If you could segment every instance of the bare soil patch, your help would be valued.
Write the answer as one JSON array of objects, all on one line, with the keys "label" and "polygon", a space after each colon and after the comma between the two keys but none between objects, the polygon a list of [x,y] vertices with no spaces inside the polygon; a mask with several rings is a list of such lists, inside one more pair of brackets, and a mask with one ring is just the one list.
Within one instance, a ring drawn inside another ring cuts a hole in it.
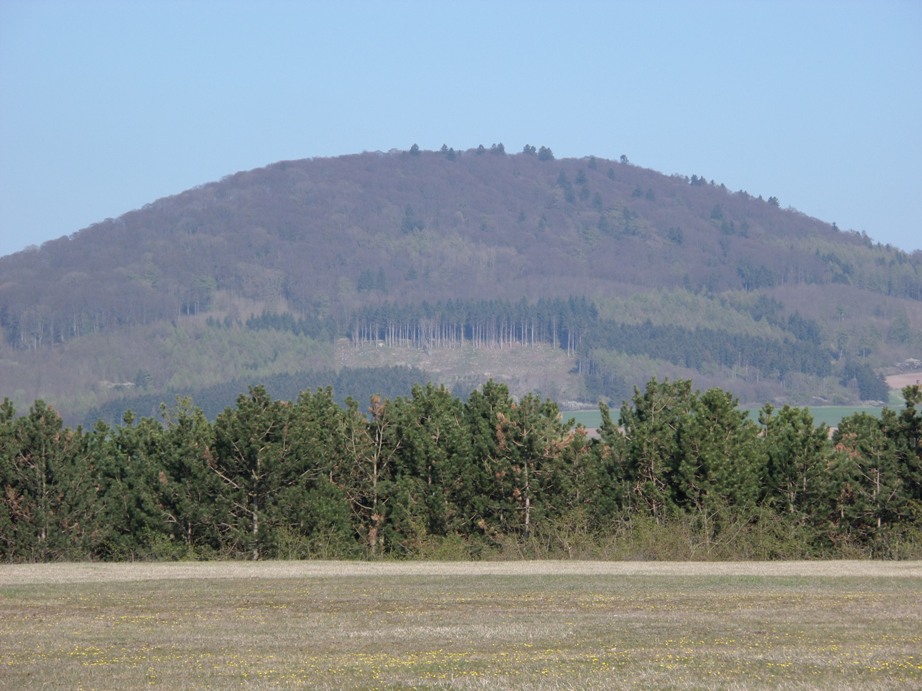
[{"label": "bare soil patch", "polygon": [[459,384],[464,389],[476,388],[490,379],[506,384],[513,395],[520,396],[539,390],[543,395],[561,399],[575,399],[582,387],[580,376],[570,373],[574,363],[564,351],[547,344],[515,345],[493,348],[475,348],[471,345],[454,348],[438,348],[427,351],[411,347],[378,347],[374,345],[352,346],[345,338],[336,342],[336,366],[354,368],[400,366],[416,367],[428,373],[434,380],[450,389]]},{"label": "bare soil patch", "polygon": [[892,375],[885,377],[886,382],[889,388],[895,390],[902,390],[904,387],[918,384],[922,384],[922,372],[912,372],[908,373],[901,373]]}]

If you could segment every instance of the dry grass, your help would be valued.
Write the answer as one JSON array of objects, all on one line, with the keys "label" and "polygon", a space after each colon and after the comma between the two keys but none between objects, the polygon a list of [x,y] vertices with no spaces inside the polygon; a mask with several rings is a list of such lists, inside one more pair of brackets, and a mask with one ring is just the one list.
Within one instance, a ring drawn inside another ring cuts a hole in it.
[{"label": "dry grass", "polygon": [[7,688],[375,688],[416,687],[471,688],[893,688],[922,687],[922,562],[641,563],[559,562],[408,563],[273,562],[267,563],[0,565],[0,687]]},{"label": "dry grass", "polygon": [[218,579],[256,578],[269,580],[335,577],[481,576],[510,576],[523,577],[546,576],[686,576],[785,577],[827,578],[836,577],[905,578],[922,579],[922,561],[871,561],[867,560],[743,562],[705,562],[577,561],[391,562],[318,561],[104,563],[97,562],[0,565],[0,586],[64,583],[97,583],[153,580]]}]

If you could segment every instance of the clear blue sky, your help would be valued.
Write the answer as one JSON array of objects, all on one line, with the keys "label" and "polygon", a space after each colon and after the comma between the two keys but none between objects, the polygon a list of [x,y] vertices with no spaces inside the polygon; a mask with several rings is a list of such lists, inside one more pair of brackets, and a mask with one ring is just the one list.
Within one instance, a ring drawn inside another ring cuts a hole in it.
[{"label": "clear blue sky", "polygon": [[777,196],[783,205],[911,251],[922,246],[922,1],[906,0],[607,2],[570,1],[370,2],[0,0],[0,256],[67,234],[196,185],[281,160],[411,147],[463,149],[502,141],[510,153],[528,144],[551,147],[557,157],[627,155],[633,163],[669,174],[700,175],[754,195]]}]

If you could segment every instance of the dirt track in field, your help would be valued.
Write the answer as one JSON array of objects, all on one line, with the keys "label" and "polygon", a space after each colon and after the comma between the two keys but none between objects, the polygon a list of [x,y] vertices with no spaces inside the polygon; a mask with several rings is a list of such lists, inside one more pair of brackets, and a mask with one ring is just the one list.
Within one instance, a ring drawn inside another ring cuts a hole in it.
[{"label": "dirt track in field", "polygon": [[628,562],[560,561],[458,562],[355,562],[309,561],[137,563],[72,563],[0,565],[0,586],[38,584],[196,579],[278,579],[394,576],[681,576],[847,577],[922,578],[922,561],[853,561],[724,562]]}]

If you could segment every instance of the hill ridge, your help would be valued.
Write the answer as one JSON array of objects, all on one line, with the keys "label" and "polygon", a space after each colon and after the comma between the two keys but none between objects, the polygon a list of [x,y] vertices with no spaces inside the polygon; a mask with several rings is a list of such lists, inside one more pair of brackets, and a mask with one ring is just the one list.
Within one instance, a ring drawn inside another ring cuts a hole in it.
[{"label": "hill ridge", "polygon": [[[701,178],[672,175],[594,156],[558,159],[545,147],[511,155],[497,145],[464,151],[393,151],[278,162],[192,188],[28,251],[0,258],[0,382],[19,405],[43,396],[75,410],[122,394],[92,388],[98,381],[143,381],[157,391],[177,378],[176,343],[188,331],[187,350],[207,342],[207,358],[226,358],[228,371],[185,375],[191,385],[212,385],[218,377],[268,376],[298,369],[283,352],[292,347],[316,367],[333,367],[332,339],[350,334],[358,314],[401,307],[425,312],[424,305],[501,300],[511,303],[583,297],[595,305],[607,322],[632,324],[638,317],[622,318],[618,312],[646,300],[652,324],[668,322],[669,300],[685,301],[696,326],[730,334],[771,330],[777,338],[799,340],[788,327],[794,316],[814,325],[818,347],[828,354],[830,374],[802,372],[808,379],[793,386],[810,389],[814,375],[827,380],[833,397],[857,398],[855,367],[881,369],[922,353],[922,252],[911,255],[786,208],[775,198],[762,199]],[[762,372],[760,381],[722,365],[691,365],[697,376],[748,397],[785,395],[785,371]],[[597,341],[576,365],[621,382],[608,390],[589,387],[584,394],[613,395],[630,384],[631,359],[642,354]],[[246,321],[266,312],[326,322],[324,334],[247,334]],[[213,329],[219,323],[240,329],[235,335]]]}]

